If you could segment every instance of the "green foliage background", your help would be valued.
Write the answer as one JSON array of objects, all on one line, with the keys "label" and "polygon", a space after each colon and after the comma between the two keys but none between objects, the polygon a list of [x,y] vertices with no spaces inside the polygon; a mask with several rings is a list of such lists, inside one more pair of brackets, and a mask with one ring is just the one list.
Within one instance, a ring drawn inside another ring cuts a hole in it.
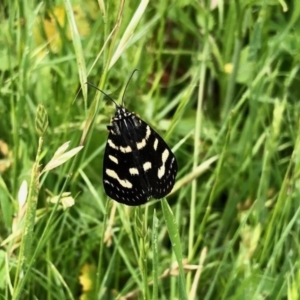
[{"label": "green foliage background", "polygon": [[[3,0],[0,5],[0,249],[0,299],[275,299],[300,299],[299,246],[299,115],[300,1],[275,0],[195,1],[189,0],[135,1],[33,1]],[[102,184],[102,163],[107,134],[106,128],[115,110],[114,105],[84,83],[89,80],[120,103],[127,80],[135,68],[139,69],[130,83],[125,96],[125,104],[128,109],[137,113],[164,137],[176,155],[179,166],[176,184],[171,195],[160,201],[151,201],[143,207],[129,208],[107,199]]]}]

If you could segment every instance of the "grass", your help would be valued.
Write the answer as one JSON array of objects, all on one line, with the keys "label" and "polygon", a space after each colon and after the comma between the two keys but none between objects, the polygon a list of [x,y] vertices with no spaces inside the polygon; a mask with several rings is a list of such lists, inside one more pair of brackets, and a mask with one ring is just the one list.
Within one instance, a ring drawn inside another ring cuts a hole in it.
[{"label": "grass", "polygon": [[[217,6],[211,7],[209,1],[103,1],[25,2],[13,0],[1,3],[0,71],[0,299],[231,299],[300,299],[299,175],[300,165],[299,103],[300,1],[214,1]],[[151,201],[142,207],[130,208],[110,200],[105,194],[102,183],[102,163],[108,125],[116,107],[101,94],[86,85],[86,81],[93,83],[120,103],[127,80],[135,68],[140,69],[133,77],[125,94],[125,104],[128,109],[137,113],[163,136],[175,153],[179,166],[176,183],[171,194],[160,201]]]}]

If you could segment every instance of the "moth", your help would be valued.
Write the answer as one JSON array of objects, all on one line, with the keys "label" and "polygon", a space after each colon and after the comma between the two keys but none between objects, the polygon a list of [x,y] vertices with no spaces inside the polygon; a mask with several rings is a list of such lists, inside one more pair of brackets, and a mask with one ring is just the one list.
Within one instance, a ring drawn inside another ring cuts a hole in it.
[{"label": "moth", "polygon": [[173,188],[178,168],[176,158],[172,151],[160,135],[136,114],[127,110],[124,106],[124,102],[123,98],[129,82],[134,72],[130,76],[122,98],[122,105],[119,105],[109,96],[90,83],[89,84],[96,88],[108,97],[116,105],[116,111],[114,116],[111,120],[111,124],[107,128],[109,132],[104,155],[103,164],[103,183],[106,194],[115,201],[131,206],[136,206],[144,204],[152,197],[156,199],[160,199],[166,196]]}]

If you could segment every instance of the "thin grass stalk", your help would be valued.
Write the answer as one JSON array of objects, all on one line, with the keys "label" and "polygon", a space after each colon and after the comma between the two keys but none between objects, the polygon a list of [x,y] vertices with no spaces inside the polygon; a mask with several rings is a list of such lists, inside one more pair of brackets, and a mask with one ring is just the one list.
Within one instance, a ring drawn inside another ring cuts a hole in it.
[{"label": "thin grass stalk", "polygon": [[107,229],[106,227],[107,225],[110,226],[109,222],[108,221],[108,213],[110,205],[108,204],[111,202],[107,201],[106,202],[106,212],[104,216],[103,222],[103,226],[101,235],[101,239],[99,245],[99,251],[96,278],[96,285],[95,290],[98,294],[98,299],[101,295],[103,289],[104,291],[104,284],[103,279],[104,277],[102,269],[103,263],[103,259],[104,245],[105,233]]},{"label": "thin grass stalk", "polygon": [[185,279],[185,274],[183,266],[183,260],[181,242],[177,223],[176,222],[174,215],[166,199],[162,199],[161,202],[164,218],[166,223],[169,236],[170,240],[172,244],[172,249],[175,255],[178,265],[179,269],[178,286],[178,291],[179,299],[183,300],[187,300],[186,284]]},{"label": "thin grass stalk", "polygon": [[[104,67],[102,75],[100,78],[99,83],[98,85],[100,89],[103,89],[103,87],[106,81],[107,75],[109,68],[109,66],[113,52],[114,46],[116,42],[116,39],[118,35],[122,19],[122,16],[124,8],[124,0],[121,0],[120,2],[117,21],[115,27],[114,27],[110,45],[108,50],[108,54],[106,56],[104,52],[104,56],[107,58]],[[91,130],[93,124],[94,118],[99,110],[99,106],[100,92],[99,95],[95,97],[95,99],[92,104],[90,111],[89,111],[85,126],[84,127],[80,142],[81,146],[85,141],[89,131]]]},{"label": "thin grass stalk", "polygon": [[[193,172],[197,168],[198,164],[198,159],[200,151],[200,146],[199,142],[200,138],[202,118],[201,117],[204,93],[206,66],[205,58],[208,57],[209,49],[209,44],[206,42],[203,51],[203,60],[200,67],[199,82],[198,97],[196,115],[195,129],[194,138],[193,166]],[[189,236],[188,243],[188,260],[191,261],[194,247],[195,231],[195,227],[196,223],[195,218],[197,191],[197,178],[192,181],[190,214]],[[189,291],[191,287],[192,281],[191,274],[188,274],[187,279],[187,290]]]},{"label": "thin grass stalk", "polygon": [[86,66],[80,37],[75,20],[75,19],[72,7],[70,0],[65,0],[65,7],[68,20],[70,26],[75,53],[76,58],[78,67],[78,71],[81,87],[82,88],[85,107],[85,111],[87,111],[87,87],[85,83],[87,77]]},{"label": "thin grass stalk", "polygon": [[141,215],[142,219],[142,235],[140,239],[140,247],[141,251],[140,258],[140,262],[142,273],[141,271],[142,276],[143,286],[143,296],[144,300],[150,299],[149,294],[148,273],[148,248],[147,237],[148,237],[147,233],[148,207],[149,206],[145,206],[144,214]]},{"label": "thin grass stalk", "polygon": [[32,169],[28,196],[27,199],[27,207],[25,217],[25,223],[23,229],[21,242],[19,255],[14,284],[15,289],[13,293],[13,299],[19,299],[23,288],[28,277],[29,272],[32,266],[32,245],[33,231],[35,222],[35,218],[38,196],[40,187],[39,186],[39,161],[43,143],[43,137],[47,129],[48,125],[48,119],[47,112],[43,105],[39,105],[37,109],[36,117],[35,122],[35,128],[39,136],[39,140],[37,152],[35,162]]},{"label": "thin grass stalk", "polygon": [[156,216],[156,211],[154,210],[153,214],[152,233],[152,242],[153,260],[153,264],[152,262],[153,270],[153,286],[152,299],[154,300],[158,299],[158,288],[159,284],[158,281],[159,277],[158,270],[158,259],[159,261],[158,252],[159,252],[158,249],[158,219]]},{"label": "thin grass stalk", "polygon": [[[149,2],[149,0],[141,0],[140,4],[132,18],[125,31],[114,54],[110,60],[109,66],[108,69],[111,69],[123,53],[126,48],[126,47],[132,36],[135,29],[143,15],[146,9]],[[120,12],[124,11],[123,10],[123,6],[121,11],[120,9]],[[121,15],[119,15],[120,19],[121,21]]]},{"label": "thin grass stalk", "polygon": [[[239,68],[239,64],[241,53],[242,46],[241,29],[241,25],[236,27],[237,33],[236,32],[236,37],[234,45],[234,49],[232,61],[233,69],[230,75],[228,85],[226,91],[226,93],[224,105],[221,116],[223,120],[226,119],[227,116],[229,112],[235,90],[237,73]],[[238,1],[234,1],[236,2],[235,10],[236,8],[236,14],[238,19],[238,23],[241,23],[242,17],[240,14],[240,6]]]},{"label": "thin grass stalk", "polygon": [[272,241],[274,237],[274,230],[277,226],[278,220],[282,212],[282,207],[284,207],[284,203],[286,200],[286,195],[288,191],[290,184],[290,178],[294,168],[299,169],[299,164],[298,155],[300,147],[300,124],[299,122],[298,127],[297,140],[296,140],[294,149],[284,177],[275,207],[274,207],[272,215],[268,224],[264,239],[264,242],[262,246],[262,252],[260,256],[260,262],[261,264],[269,260],[270,254],[270,245],[272,245]]},{"label": "thin grass stalk", "polygon": [[27,266],[32,256],[32,245],[33,233],[37,203],[38,196],[39,190],[39,159],[42,149],[43,142],[43,138],[41,135],[39,138],[38,148],[34,165],[31,173],[31,177],[28,197],[27,200],[27,209],[25,217],[25,223],[21,241],[20,250],[18,258],[18,262],[14,284],[15,288],[13,295],[13,300],[19,299],[23,288],[25,284],[25,278],[21,280],[22,273],[30,272],[30,268]]}]

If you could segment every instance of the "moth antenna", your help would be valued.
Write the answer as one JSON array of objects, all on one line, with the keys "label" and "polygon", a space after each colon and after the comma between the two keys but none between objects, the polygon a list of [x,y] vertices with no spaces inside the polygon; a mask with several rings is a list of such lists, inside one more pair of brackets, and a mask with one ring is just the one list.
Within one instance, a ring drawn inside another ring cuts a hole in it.
[{"label": "moth antenna", "polygon": [[118,108],[119,106],[110,96],[103,91],[93,84],[89,82],[86,82],[86,84],[87,84],[99,91],[112,101],[116,106]]},{"label": "moth antenna", "polygon": [[129,84],[130,81],[132,77],[136,71],[140,71],[138,69],[134,69],[129,78],[125,87],[125,89],[123,93],[122,100],[122,106],[124,106],[124,99],[125,93]]}]

